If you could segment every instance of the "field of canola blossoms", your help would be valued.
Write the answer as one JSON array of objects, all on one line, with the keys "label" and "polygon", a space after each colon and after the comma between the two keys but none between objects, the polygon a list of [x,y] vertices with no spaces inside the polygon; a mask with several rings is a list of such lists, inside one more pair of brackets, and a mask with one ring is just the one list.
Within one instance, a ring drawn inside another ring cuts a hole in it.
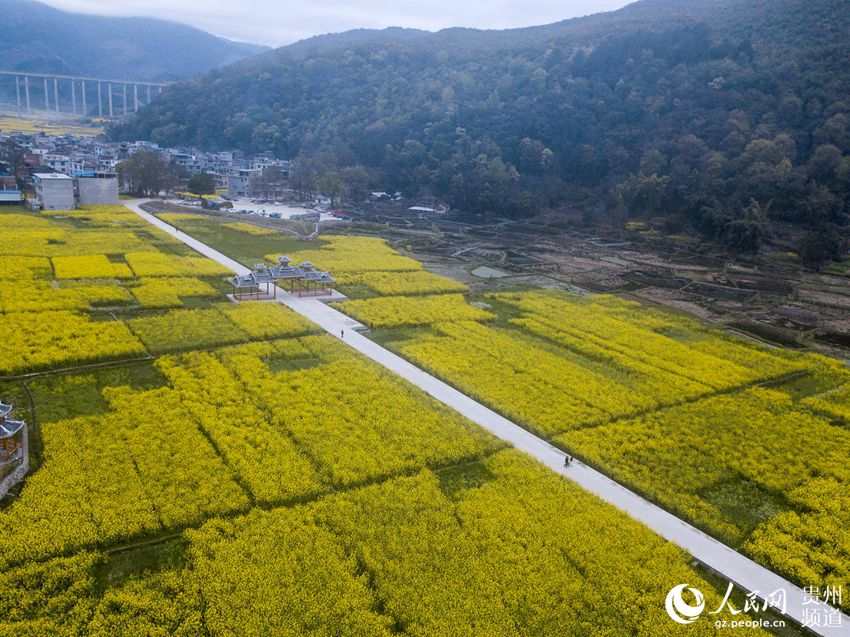
[{"label": "field of canola blossoms", "polygon": [[[850,393],[850,373],[842,363],[821,356],[768,349],[728,336],[694,321],[606,296],[583,298],[559,293],[531,292],[486,295],[483,300],[497,321],[446,320],[437,310],[430,321],[416,321],[417,331],[387,338],[390,347],[425,369],[623,483],[801,585],[850,587],[850,478],[847,397]],[[373,304],[386,316],[405,316],[414,307],[399,297],[344,302],[338,306],[356,318],[365,318],[360,304]],[[396,328],[414,323],[403,319],[378,323]]]},{"label": "field of canola blossoms", "polygon": [[[469,290],[465,284],[426,271],[419,262],[402,256],[381,239],[359,236],[323,235],[319,240],[306,242],[297,241],[272,229],[264,228],[245,222],[224,222],[212,215],[201,215],[189,213],[158,213],[158,218],[180,229],[249,267],[263,260],[274,264],[282,252],[298,263],[308,261],[320,268],[331,272],[337,282],[336,288],[351,298],[371,298],[379,296],[401,296],[464,293]],[[275,252],[262,251],[263,246]]]},{"label": "field of canola blossoms", "polygon": [[[726,542],[802,585],[850,585],[850,531],[843,522],[850,513],[845,465],[850,450],[848,402],[850,375],[843,365],[826,357],[767,349],[724,334],[695,321],[605,296],[587,298],[545,293],[495,294],[474,305],[465,302],[457,283],[422,270],[419,262],[403,257],[378,238],[331,236],[316,250],[289,252],[297,260],[309,260],[338,277],[341,289],[358,297],[335,306],[370,327],[389,332],[390,346],[420,366]],[[814,432],[806,449],[797,443],[801,431]],[[415,338],[403,331],[416,327]]]},{"label": "field of canola blossoms", "polygon": [[226,270],[155,229],[122,206],[98,206],[74,211],[51,211],[37,215],[14,211],[0,214],[4,232],[0,237],[0,376],[13,376],[47,369],[146,357],[151,354],[308,333],[315,328],[278,306],[235,306],[225,303],[221,291]]},{"label": "field of canola blossoms", "polygon": [[[502,451],[489,455],[460,474],[428,469],[313,498],[302,504],[253,510],[245,514],[212,518],[164,545],[153,567],[127,572],[118,556],[91,549],[8,567],[0,575],[0,628],[22,634],[304,635],[543,636],[563,633],[565,625],[572,634],[635,634],[660,636],[679,633],[663,611],[663,592],[684,580],[707,593],[707,606],[718,607],[721,596],[687,564],[687,556],[638,524],[514,451]],[[680,630],[693,635],[716,634],[708,621]]]},{"label": "field of canola blossoms", "polygon": [[[1,288],[24,305],[3,305],[4,357],[23,372],[95,361],[120,361],[132,354],[153,357],[110,368],[86,368],[1,383],[4,396],[33,396],[34,468],[17,496],[0,513],[0,634],[39,635],[488,635],[615,634],[668,635],[676,631],[662,608],[668,588],[685,580],[706,593],[708,604],[716,608],[723,595],[690,566],[688,556],[618,511],[504,445],[462,417],[326,335],[317,335],[301,318],[277,304],[216,304],[214,267],[116,208],[47,215],[2,215],[16,223],[29,252],[0,254],[9,271],[27,277],[46,309],[26,306],[28,288],[18,279]],[[101,246],[109,264],[129,266],[132,278],[55,280],[54,256],[72,256],[73,246]],[[688,627],[688,635],[714,634],[711,621]],[[110,249],[96,237],[101,232],[120,240]],[[39,341],[37,325],[50,325]],[[195,299],[183,308],[187,290]]]},{"label": "field of canola blossoms", "polygon": [[[605,296],[585,298],[548,293],[490,294],[474,305],[465,302],[457,283],[422,270],[420,263],[402,256],[378,238],[330,236],[316,249],[287,251],[296,260],[309,260],[334,274],[341,290],[356,298],[335,306],[383,334],[380,339],[415,363],[717,537],[741,549],[765,565],[803,585],[850,585],[850,534],[844,521],[850,513],[845,465],[850,449],[846,428],[850,423],[850,375],[841,363],[819,356],[772,350],[729,336],[695,321]],[[801,431],[813,432],[805,445],[799,444]]]}]

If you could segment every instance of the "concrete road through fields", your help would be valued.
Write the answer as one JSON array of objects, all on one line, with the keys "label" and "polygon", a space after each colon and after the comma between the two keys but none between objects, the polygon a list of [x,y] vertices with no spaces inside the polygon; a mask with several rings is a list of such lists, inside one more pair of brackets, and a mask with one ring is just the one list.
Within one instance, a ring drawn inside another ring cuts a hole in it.
[{"label": "concrete road through fields", "polygon": [[[550,444],[355,331],[363,326],[318,299],[298,297],[277,288],[278,300],[377,363],[420,388],[438,400],[539,461],[554,471],[570,479],[690,553],[695,558],[741,588],[762,598],[780,589],[785,590],[787,597],[787,615],[799,623],[803,623],[806,609],[815,608],[802,589],[593,469],[577,461],[568,468],[564,466],[564,453]],[[144,200],[123,202],[132,211],[197,251],[239,274],[249,273],[248,268],[141,209],[140,205]],[[850,637],[850,617],[841,613],[841,625],[836,627],[811,627],[812,632],[825,637]],[[821,604],[822,609],[832,610]]]}]

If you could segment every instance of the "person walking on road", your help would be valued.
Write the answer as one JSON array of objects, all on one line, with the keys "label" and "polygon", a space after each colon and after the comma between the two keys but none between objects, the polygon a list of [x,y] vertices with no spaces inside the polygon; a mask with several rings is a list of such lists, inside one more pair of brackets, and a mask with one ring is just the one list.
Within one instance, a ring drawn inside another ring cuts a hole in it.
[{"label": "person walking on road", "polygon": [[341,330],[340,335],[341,333],[341,339],[344,339],[344,330],[345,329]]}]

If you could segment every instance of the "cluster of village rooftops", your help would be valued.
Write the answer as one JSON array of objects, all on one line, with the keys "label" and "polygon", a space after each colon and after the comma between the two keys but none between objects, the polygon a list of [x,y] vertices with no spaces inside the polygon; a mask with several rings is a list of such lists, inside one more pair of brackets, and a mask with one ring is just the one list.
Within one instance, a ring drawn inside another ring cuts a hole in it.
[{"label": "cluster of village rooftops", "polygon": [[261,294],[276,296],[276,284],[281,283],[282,288],[299,295],[316,295],[331,294],[335,280],[328,272],[318,271],[309,260],[293,266],[292,260],[283,255],[277,258],[278,264],[271,266],[264,263],[256,264],[253,270],[246,274],[236,276],[229,280],[234,289],[234,296],[241,301],[247,293],[249,298],[253,297],[260,298]]}]

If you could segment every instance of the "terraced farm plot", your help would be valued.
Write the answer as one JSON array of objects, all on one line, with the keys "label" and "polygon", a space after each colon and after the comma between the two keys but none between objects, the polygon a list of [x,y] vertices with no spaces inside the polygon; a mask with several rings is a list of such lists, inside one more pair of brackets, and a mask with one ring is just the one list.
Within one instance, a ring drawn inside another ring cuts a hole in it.
[{"label": "terraced farm plot", "polygon": [[[92,550],[2,570],[0,584],[8,594],[0,598],[0,627],[8,632],[71,632],[98,635],[132,632],[189,635],[273,634],[292,635],[542,635],[557,634],[566,625],[578,632],[655,634],[661,625],[665,634],[716,635],[711,621],[676,630],[665,614],[657,593],[685,580],[706,593],[706,605],[719,606],[722,594],[688,565],[688,557],[638,524],[514,451],[506,451],[450,473],[423,472],[324,497],[305,505],[261,511],[229,519],[212,519],[196,530],[186,530],[181,542],[163,543],[153,555],[146,547],[134,552],[148,566],[127,571],[133,554],[110,556]],[[618,568],[611,569],[611,555],[617,555]],[[732,619],[727,611],[717,617]]]},{"label": "terraced farm plot", "polygon": [[239,355],[239,347],[226,351],[224,361],[254,401],[264,409],[273,425],[289,433],[296,442],[318,465],[326,482],[339,488],[427,466],[461,462],[478,457],[501,445],[469,422],[431,400],[423,401],[420,393],[373,364],[354,358],[328,335],[310,341],[310,347],[324,362],[306,369],[273,373],[257,354],[257,349],[249,348],[250,355]]},{"label": "terraced farm plot", "polygon": [[108,281],[68,282],[50,282],[39,279],[29,280],[26,286],[22,286],[19,281],[0,280],[0,311],[5,313],[24,312],[41,312],[59,310],[73,310],[81,312],[87,312],[97,307],[126,305],[131,303],[133,298],[126,288]]},{"label": "terraced farm plot", "polygon": [[205,349],[250,340],[248,336],[223,314],[215,308],[207,309],[182,309],[169,311],[161,314],[130,319],[126,324],[135,333],[150,351],[157,354],[194,349]]},{"label": "terraced farm plot", "polygon": [[[592,428],[563,434],[558,441],[595,465],[609,468],[616,479],[632,484],[673,510],[679,511],[738,545],[756,528],[776,515],[794,507],[789,495],[814,480],[836,480],[850,487],[850,469],[846,461],[846,451],[850,444],[850,431],[835,427],[826,420],[794,405],[788,395],[772,390],[757,388],[734,394],[725,394]],[[850,565],[850,553],[835,552],[831,555]],[[805,432],[805,444],[789,444],[801,431]],[[682,449],[687,449],[688,471],[682,470]],[[735,490],[740,490],[740,499],[735,502]],[[844,578],[850,581],[850,572],[845,572]]]},{"label": "terraced farm plot", "polygon": [[90,375],[51,384],[48,389],[75,395],[89,387],[103,397],[85,400],[93,412],[43,423],[43,464],[10,507],[0,512],[0,563],[13,563],[125,540],[159,530],[180,528],[211,517],[248,509],[251,502],[284,503],[326,492],[333,487],[389,477],[433,465],[440,466],[481,457],[500,447],[492,438],[452,412],[440,408],[422,394],[350,354],[328,336],[306,338],[297,350],[317,359],[316,367],[299,371],[272,373],[263,359],[294,350],[286,341],[257,343],[221,350],[221,361],[207,352],[160,358],[156,364],[167,382],[142,391],[125,386],[94,385]]},{"label": "terraced farm plot", "polygon": [[317,331],[317,327],[306,319],[292,311],[277,303],[250,303],[245,304],[221,306],[221,311],[230,320],[253,339],[268,339],[298,336]]},{"label": "terraced farm plot", "polygon": [[189,277],[171,277],[169,278],[143,278],[138,280],[136,284],[129,288],[134,298],[143,306],[147,308],[158,308],[181,307],[183,298],[192,297],[213,297],[220,296],[220,292],[203,280]]},{"label": "terraced farm plot", "polygon": [[[842,493],[850,487],[846,466],[850,443],[842,409],[850,374],[843,366],[820,356],[768,349],[730,337],[688,319],[654,311],[607,296],[582,298],[546,293],[491,294],[486,300],[501,317],[500,327],[474,323],[433,321],[430,328],[389,340],[390,345],[417,364],[572,453],[687,520],[746,552],[801,584],[850,586],[850,558],[841,519],[847,514]],[[831,504],[820,502],[813,494],[835,494]],[[828,389],[825,393],[808,397],[804,387]]]},{"label": "terraced farm plot", "polygon": [[112,262],[104,254],[97,255],[54,257],[53,262],[54,271],[57,279],[97,279],[120,278],[132,278],[133,274],[126,264]]},{"label": "terraced farm plot", "polygon": [[231,222],[227,223],[222,223],[223,227],[253,236],[266,236],[279,234],[277,230],[266,228],[249,223],[243,222]]},{"label": "terraced farm plot", "polygon": [[[422,266],[418,261],[404,257],[394,250],[382,239],[370,237],[330,235],[324,238],[324,242],[319,249],[299,249],[289,256],[297,257],[298,261],[309,261],[324,270],[343,275],[348,273],[385,272],[416,272],[422,270]],[[277,255],[269,254],[266,259],[274,259]]]},{"label": "terraced farm plot", "polygon": [[352,300],[337,304],[340,309],[365,325],[376,328],[430,325],[437,323],[461,321],[483,321],[494,318],[491,313],[468,304],[462,295],[454,294],[408,297],[383,297]]},{"label": "terraced farm plot", "polygon": [[223,277],[231,274],[230,270],[206,258],[195,256],[185,256],[181,257],[157,252],[132,252],[125,255],[126,261],[137,277],[177,277],[188,276],[192,277],[219,276]]},{"label": "terraced farm plot", "polygon": [[363,286],[378,295],[387,296],[436,294],[449,293],[464,293],[468,291],[467,285],[423,270],[400,273],[379,271],[369,272],[334,272],[335,277],[341,289],[345,290],[350,286]]},{"label": "terraced farm plot", "polygon": [[0,374],[11,375],[41,369],[65,367],[112,359],[123,359],[146,355],[143,345],[127,328],[123,323],[115,321],[94,321],[85,315],[67,311],[22,312],[0,315]]}]

